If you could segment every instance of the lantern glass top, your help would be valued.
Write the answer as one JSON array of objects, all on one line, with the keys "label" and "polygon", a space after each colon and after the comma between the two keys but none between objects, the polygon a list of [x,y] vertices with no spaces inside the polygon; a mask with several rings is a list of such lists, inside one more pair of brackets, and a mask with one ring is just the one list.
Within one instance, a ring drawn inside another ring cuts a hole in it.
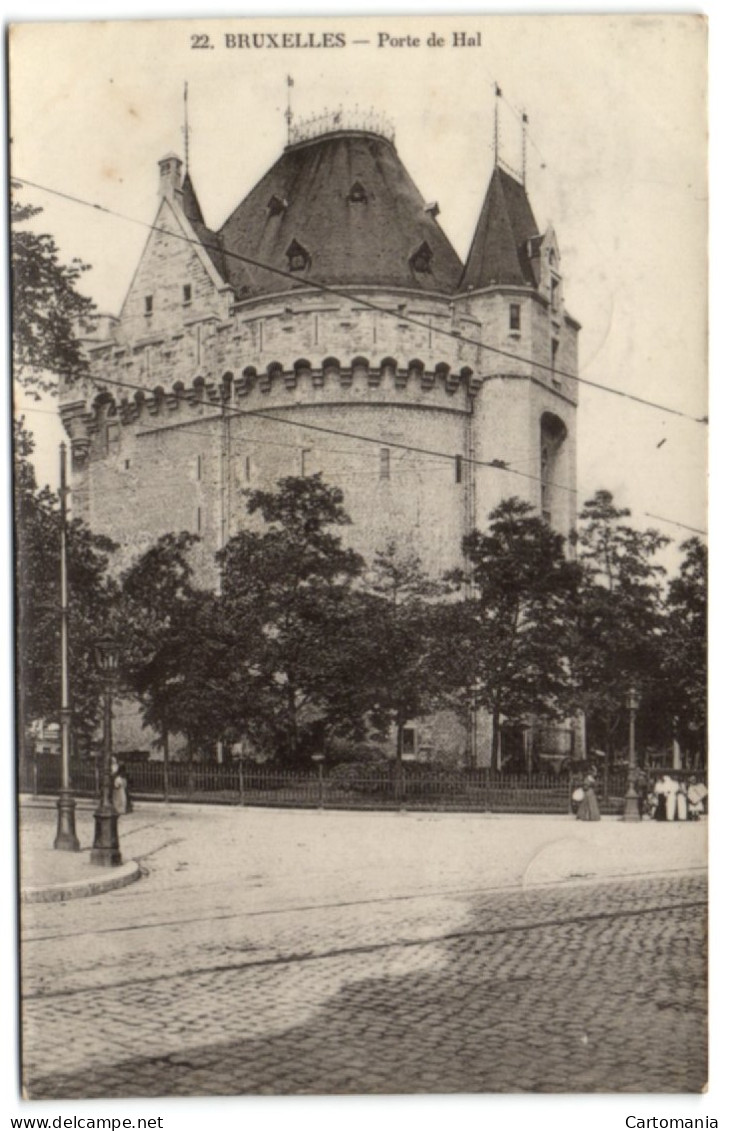
[{"label": "lantern glass top", "polygon": [[119,660],[119,647],[116,641],[110,637],[105,637],[98,640],[95,645],[95,658],[96,664],[99,670],[108,674],[115,672],[118,668]]},{"label": "lantern glass top", "polygon": [[626,695],[626,708],[633,711],[637,710],[640,702],[640,697],[637,691],[634,687],[630,687]]}]

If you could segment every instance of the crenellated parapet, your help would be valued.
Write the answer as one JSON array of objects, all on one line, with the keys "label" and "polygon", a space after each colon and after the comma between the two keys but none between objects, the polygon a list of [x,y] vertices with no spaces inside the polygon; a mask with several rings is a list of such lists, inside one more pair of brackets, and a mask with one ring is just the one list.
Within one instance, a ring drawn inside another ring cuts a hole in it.
[{"label": "crenellated parapet", "polygon": [[[189,382],[178,380],[149,388],[134,388],[131,382],[117,383],[113,377],[106,378],[100,365],[98,376],[67,387],[61,393],[61,418],[68,434],[75,463],[81,467],[90,455],[106,454],[113,448],[118,428],[156,419],[182,424],[183,420],[222,416],[227,412],[260,412],[298,408],[304,410],[312,406],[381,404],[426,410],[468,411],[468,399],[477,395],[484,381],[469,366],[451,367],[445,360],[428,367],[422,359],[399,360],[389,355],[376,359],[357,354],[347,361],[329,355],[316,361],[301,356],[289,362],[274,360],[261,368],[251,365],[218,374],[214,379],[199,374]],[[103,445],[95,441],[104,432]]]}]

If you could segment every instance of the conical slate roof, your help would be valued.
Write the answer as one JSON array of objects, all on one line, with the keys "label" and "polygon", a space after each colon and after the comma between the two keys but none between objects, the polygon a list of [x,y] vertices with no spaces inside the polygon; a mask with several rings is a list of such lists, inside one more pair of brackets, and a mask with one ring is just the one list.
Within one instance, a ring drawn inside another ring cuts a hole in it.
[{"label": "conical slate roof", "polygon": [[496,166],[492,175],[465,267],[459,290],[476,289],[492,285],[506,285],[535,286],[536,281],[527,250],[527,241],[538,236],[539,232],[524,186],[508,174],[503,168]]},{"label": "conical slate roof", "polygon": [[341,130],[291,145],[225,222],[220,232],[225,251],[245,255],[295,275],[291,279],[228,257],[226,276],[240,296],[287,291],[318,281],[332,286],[366,284],[454,293],[462,273],[461,262],[399,158],[390,140],[366,130]]},{"label": "conical slate roof", "polygon": [[190,177],[186,172],[182,185],[182,208],[196,235],[205,248],[213,264],[222,278],[226,280],[226,263],[222,251],[221,242],[219,236],[205,225],[202,211]]}]

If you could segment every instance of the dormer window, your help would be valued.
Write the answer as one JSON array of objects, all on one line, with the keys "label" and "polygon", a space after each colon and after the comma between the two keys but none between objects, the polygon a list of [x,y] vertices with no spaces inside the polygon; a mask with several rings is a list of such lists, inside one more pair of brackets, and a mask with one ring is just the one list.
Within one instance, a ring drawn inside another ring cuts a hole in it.
[{"label": "dormer window", "polygon": [[267,205],[270,215],[279,215],[285,211],[288,206],[288,202],[283,198],[275,194],[274,193],[269,200]]},{"label": "dormer window", "polygon": [[552,309],[558,309],[560,295],[559,290],[559,279],[556,275],[552,275],[550,282],[550,301]]},{"label": "dormer window", "polygon": [[304,271],[310,266],[311,258],[307,250],[294,239],[287,249],[286,255],[288,259],[290,271]]},{"label": "dormer window", "polygon": [[368,203],[368,195],[363,185],[359,181],[355,181],[352,185],[347,196],[347,201],[350,203]]},{"label": "dormer window", "polygon": [[424,212],[430,215],[434,220],[440,213],[440,209],[437,201],[433,201],[428,203],[424,206]]},{"label": "dormer window", "polygon": [[153,295],[146,295],[144,298],[144,307],[145,315],[151,315],[153,311]]},{"label": "dormer window", "polygon": [[415,272],[422,273],[430,273],[433,253],[427,241],[424,241],[410,258],[410,265]]}]

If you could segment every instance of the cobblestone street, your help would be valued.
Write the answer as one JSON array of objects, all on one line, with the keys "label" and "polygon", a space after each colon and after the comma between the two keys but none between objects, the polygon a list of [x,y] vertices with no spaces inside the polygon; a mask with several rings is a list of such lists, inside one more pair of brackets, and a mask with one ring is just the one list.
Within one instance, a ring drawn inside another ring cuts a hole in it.
[{"label": "cobblestone street", "polygon": [[[504,1092],[698,1092],[707,1081],[705,984],[706,882],[700,869],[642,878],[607,878],[561,885],[494,888],[465,863],[457,885],[450,876],[426,891],[411,874],[400,888],[383,882],[381,896],[353,877],[349,893],[329,878],[330,900],[318,889],[263,888],[256,901],[239,865],[237,887],[223,865],[205,892],[181,867],[170,870],[162,851],[148,854],[149,876],[135,886],[91,900],[27,908],[24,914],[24,1077],[30,1098],[61,1098],[195,1095]],[[461,836],[518,841],[534,856],[534,823],[469,823],[462,825]],[[307,814],[294,818],[293,832],[337,845],[337,822]],[[233,843],[241,815],[225,815],[217,827]],[[562,843],[565,826],[551,824],[551,843]],[[628,831],[603,824],[602,838]],[[175,850],[193,858],[182,836]],[[419,837],[417,826],[392,826]],[[137,818],[141,846],[144,835],[144,818]]]}]

